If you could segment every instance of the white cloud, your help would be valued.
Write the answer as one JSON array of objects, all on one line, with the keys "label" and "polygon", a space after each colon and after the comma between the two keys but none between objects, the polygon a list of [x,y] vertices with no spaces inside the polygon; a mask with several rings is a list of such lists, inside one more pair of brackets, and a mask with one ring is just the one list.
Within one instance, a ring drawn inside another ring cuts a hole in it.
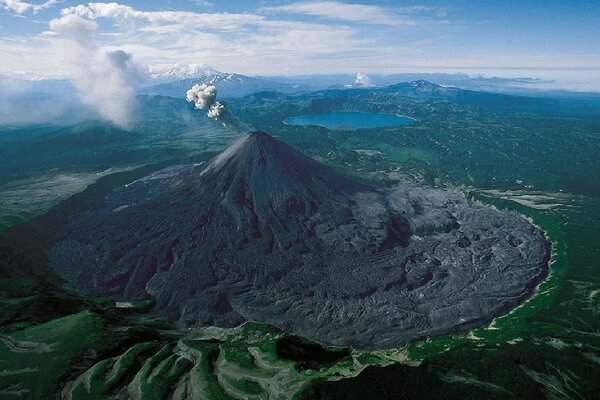
[{"label": "white cloud", "polygon": [[106,18],[124,21],[124,20],[139,21],[151,24],[164,24],[179,28],[184,27],[198,29],[212,29],[220,31],[235,30],[239,29],[245,26],[259,24],[265,20],[265,17],[260,15],[247,13],[199,13],[187,11],[143,11],[137,10],[129,6],[116,3],[90,3],[87,5],[80,5],[62,9],[62,15],[77,15],[84,18],[93,19]]},{"label": "white cloud", "polygon": [[[338,68],[343,65],[350,69],[363,69],[355,64],[379,55],[394,53],[389,45],[380,43],[377,37],[363,34],[360,30],[343,22],[327,23],[308,22],[278,18],[273,14],[263,15],[256,13],[215,13],[180,11],[142,11],[129,6],[116,3],[92,3],[66,8],[62,11],[63,17],[74,15],[90,21],[105,22],[96,36],[97,45],[104,51],[122,49],[134,55],[137,62],[145,65],[168,64],[197,64],[206,63],[220,70],[250,74],[275,73],[288,67],[291,72],[314,72],[324,69]],[[61,39],[52,33],[43,33],[28,41],[29,47],[40,48],[46,54],[46,48],[55,48]],[[0,71],[23,66],[33,70],[39,67],[35,62],[18,62],[16,53],[12,52],[8,56],[10,61],[0,67]],[[65,67],[60,57],[50,55],[53,64],[61,67],[50,69],[54,71],[64,71]],[[31,59],[28,48],[22,47],[19,52],[22,60]]]},{"label": "white cloud", "polygon": [[307,1],[305,2],[297,2],[280,6],[264,7],[262,10],[269,12],[300,14],[330,19],[355,23],[398,26],[399,25],[416,25],[418,21],[386,8],[373,5],[344,3],[339,1]]},{"label": "white cloud", "polygon": [[20,14],[30,11],[37,12],[41,10],[49,7],[57,3],[59,0],[48,0],[40,4],[36,4],[24,2],[16,0],[0,0],[0,8]]},{"label": "white cloud", "polygon": [[84,19],[75,15],[68,15],[58,19],[54,19],[49,22],[49,26],[51,31],[64,37],[75,41],[82,46],[91,44],[92,36],[96,31],[98,27],[96,23],[92,21]]},{"label": "white cloud", "polygon": [[105,19],[113,22],[113,32],[103,32],[101,37],[105,48],[120,48],[134,54],[137,60],[149,65],[182,63],[187,64],[207,63],[221,70],[245,73],[262,73],[271,66],[286,64],[302,68],[307,65],[315,66],[316,58],[338,58],[338,55],[353,53],[357,58],[362,51],[373,52],[376,43],[369,39],[358,35],[358,31],[343,24],[326,24],[274,19],[259,14],[245,13],[200,13],[184,11],[141,11],[129,6],[116,3],[90,3],[62,9],[62,17],[75,16],[91,21]]},{"label": "white cloud", "polygon": [[[554,54],[541,50],[536,53],[525,49],[514,54],[457,46],[452,30],[461,27],[451,24],[430,24],[447,18],[443,9],[418,6],[388,8],[365,4],[351,4],[338,1],[298,1],[282,6],[265,8],[245,13],[198,12],[169,10],[144,11],[120,3],[93,3],[65,8],[61,18],[79,18],[81,36],[89,35],[95,50],[93,63],[105,65],[104,53],[121,49],[133,55],[137,63],[146,67],[177,64],[183,66],[206,63],[220,71],[259,74],[353,73],[357,71],[391,73],[406,71],[468,71],[519,66],[531,68],[597,68],[599,61],[598,54]],[[70,57],[65,63],[66,48],[73,45],[68,32],[57,33],[61,29],[59,24],[52,30],[34,35],[0,35],[0,73],[13,74],[18,71],[29,76],[75,76],[80,68]]]}]

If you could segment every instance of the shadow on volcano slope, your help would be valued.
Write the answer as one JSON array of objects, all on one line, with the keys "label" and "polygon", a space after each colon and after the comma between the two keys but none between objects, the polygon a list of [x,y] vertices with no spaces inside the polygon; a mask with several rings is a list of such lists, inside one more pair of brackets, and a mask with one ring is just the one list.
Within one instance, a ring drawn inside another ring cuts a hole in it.
[{"label": "shadow on volcano slope", "polygon": [[523,218],[469,202],[457,193],[422,187],[404,186],[384,190],[357,183],[262,132],[254,132],[237,142],[207,164],[168,168],[112,191],[101,204],[70,219],[50,251],[50,263],[61,274],[94,295],[105,295],[120,301],[139,301],[150,297],[157,301],[153,311],[185,326],[200,325],[234,326],[245,320],[261,321],[321,342],[367,349],[392,347],[433,334],[463,331],[487,322],[525,300],[548,271],[549,247],[542,233]]}]

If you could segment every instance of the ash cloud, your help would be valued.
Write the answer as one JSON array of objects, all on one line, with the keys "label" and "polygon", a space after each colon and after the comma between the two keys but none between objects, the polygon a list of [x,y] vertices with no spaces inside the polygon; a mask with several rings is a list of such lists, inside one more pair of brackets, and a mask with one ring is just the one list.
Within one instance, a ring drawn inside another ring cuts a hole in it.
[{"label": "ash cloud", "polygon": [[186,92],[186,101],[194,103],[196,109],[203,109],[207,110],[207,114],[210,118],[219,119],[225,111],[224,105],[216,100],[217,96],[217,90],[214,85],[196,84]]},{"label": "ash cloud", "polygon": [[135,94],[133,86],[135,71],[131,55],[122,50],[103,53],[93,39],[98,29],[97,23],[75,15],[66,15],[62,17],[51,20],[49,24],[50,29],[60,37],[66,40],[64,48],[66,58],[73,69],[71,78],[78,91],[81,101],[95,110],[102,117],[123,128],[127,128],[131,125]]},{"label": "ash cloud", "polygon": [[189,102],[194,103],[195,108],[201,110],[206,110],[207,116],[222,123],[226,128],[237,131],[247,131],[253,129],[242,122],[231,113],[224,103],[217,101],[217,90],[216,86],[203,83],[201,84],[196,84],[186,92],[186,100]]},{"label": "ash cloud", "polygon": [[126,71],[130,68],[130,64],[132,60],[132,55],[122,50],[115,50],[117,51],[107,52],[106,54],[106,58],[112,66],[122,71]]}]

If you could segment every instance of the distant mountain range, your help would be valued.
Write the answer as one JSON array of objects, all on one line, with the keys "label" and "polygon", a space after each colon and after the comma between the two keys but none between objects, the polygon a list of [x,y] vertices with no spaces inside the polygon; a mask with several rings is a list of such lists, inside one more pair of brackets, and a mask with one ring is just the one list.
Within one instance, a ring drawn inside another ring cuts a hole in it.
[{"label": "distant mountain range", "polygon": [[275,92],[287,94],[313,93],[317,96],[322,95],[331,96],[370,92],[406,97],[444,100],[485,105],[514,105],[518,102],[519,97],[507,94],[499,94],[475,91],[443,86],[422,79],[383,86],[372,86],[334,85],[327,88],[317,89],[308,85],[272,81],[267,79],[252,77],[234,73],[222,73],[211,69],[204,70],[200,76],[158,84],[147,87],[142,90],[143,94],[159,95],[180,98],[184,98],[186,91],[196,83],[202,83],[216,86],[220,97],[242,97],[259,92]]},{"label": "distant mountain range", "polygon": [[[273,81],[261,78],[247,76],[235,73],[224,73],[213,70],[205,70],[199,75],[183,79],[151,85],[146,87],[140,91],[144,94],[151,94],[181,98],[185,98],[186,91],[195,84],[199,83],[203,83],[216,86],[220,97],[242,97],[253,93],[265,91],[274,91],[289,94],[310,91],[312,88],[306,85]],[[177,75],[169,75],[174,78]]]},{"label": "distant mountain range", "polygon": [[[316,95],[334,96],[370,92],[386,95],[452,101],[489,106],[500,106],[531,105],[531,100],[520,96],[529,95],[525,90],[511,92],[500,88],[507,85],[532,85],[541,81],[531,78],[521,78],[517,79],[472,77],[462,74],[416,74],[374,75],[374,79],[363,74],[369,82],[369,86],[358,84],[354,76],[348,74],[295,77],[252,77],[235,73],[224,73],[206,65],[181,66],[177,64],[170,69],[166,69],[160,73],[151,73],[153,80],[164,80],[163,82],[148,85],[141,90],[142,94],[160,95],[184,99],[186,91],[196,83],[202,83],[216,86],[220,97],[231,98],[241,97],[260,92],[276,92],[284,94],[293,94],[310,93]],[[427,79],[418,78],[423,76],[431,78],[442,84],[433,83]],[[494,87],[498,89],[495,94]]]},{"label": "distant mountain range", "polygon": [[[346,96],[356,94],[372,93],[405,97],[444,100],[487,106],[539,105],[543,97],[559,100],[572,107],[595,107],[600,99],[600,94],[557,91],[544,91],[527,89],[542,81],[529,78],[520,79],[472,77],[462,74],[413,74],[375,75],[366,78],[370,85],[359,85],[352,75],[321,75],[290,77],[263,77],[221,72],[207,65],[186,65],[174,64],[150,68],[137,82],[137,93],[141,95],[158,95],[184,100],[187,89],[198,83],[217,86],[219,98],[238,98],[260,92],[275,92],[287,95],[310,94],[314,96]],[[95,111],[81,102],[78,92],[69,79],[25,80],[0,76],[0,125],[19,125],[25,123],[72,123],[99,117]],[[36,113],[22,113],[30,103],[32,93],[36,94]],[[410,79],[425,75],[431,79]],[[526,85],[517,89],[517,84]]]},{"label": "distant mountain range", "polygon": [[[541,98],[537,98],[506,94],[473,91],[451,87],[446,87],[424,80],[398,83],[393,85],[378,87],[329,88],[295,95],[310,101],[312,105],[310,110],[304,112],[314,113],[340,111],[393,112],[373,105],[390,104],[397,104],[400,98],[423,100],[444,101],[492,108],[523,107],[529,109],[538,108],[556,100]],[[285,98],[286,94],[266,93],[258,93],[253,96],[264,97],[278,97]]]},{"label": "distant mountain range", "polygon": [[[435,82],[438,87],[435,91],[439,95],[444,91],[446,96],[458,95],[460,89],[471,91],[533,97],[568,97],[584,99],[599,99],[600,94],[596,93],[573,92],[546,88],[552,81],[527,77],[513,78],[473,76],[459,73],[425,73],[377,74],[360,74],[369,84],[359,84],[355,74],[328,74],[285,76],[249,76],[237,73],[221,72],[206,64],[177,64],[152,65],[136,79],[138,94],[162,95],[177,98],[184,98],[187,90],[196,83],[203,83],[217,86],[220,97],[241,97],[254,93],[267,91],[288,94],[304,93],[325,90],[349,90],[360,89],[392,91],[399,89],[413,97],[420,97],[429,92],[429,97],[434,91],[425,88],[424,82]],[[0,75],[0,98],[20,99],[35,91],[38,95],[53,96],[62,96],[66,94],[75,98],[77,92],[69,79],[55,79],[49,78],[34,80],[13,78]],[[401,84],[415,82],[416,90],[407,90]]]}]

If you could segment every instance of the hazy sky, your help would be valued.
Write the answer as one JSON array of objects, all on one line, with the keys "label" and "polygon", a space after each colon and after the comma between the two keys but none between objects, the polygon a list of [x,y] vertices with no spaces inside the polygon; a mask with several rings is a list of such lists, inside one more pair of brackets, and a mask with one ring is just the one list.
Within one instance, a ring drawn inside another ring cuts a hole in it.
[{"label": "hazy sky", "polygon": [[208,64],[219,70],[262,75],[349,72],[403,72],[460,71],[486,74],[506,70],[556,71],[579,71],[583,74],[600,75],[600,2],[580,0],[554,1],[499,1],[483,0],[443,2],[439,1],[219,1],[186,0],[180,1],[125,1],[121,3],[82,3],[70,1],[28,1],[0,0],[0,74],[23,73],[39,76],[64,76],[72,73],[72,63],[64,59],[78,30],[62,31],[60,23],[76,24],[100,52],[122,49],[131,54],[136,64],[145,67],[158,64]]}]

